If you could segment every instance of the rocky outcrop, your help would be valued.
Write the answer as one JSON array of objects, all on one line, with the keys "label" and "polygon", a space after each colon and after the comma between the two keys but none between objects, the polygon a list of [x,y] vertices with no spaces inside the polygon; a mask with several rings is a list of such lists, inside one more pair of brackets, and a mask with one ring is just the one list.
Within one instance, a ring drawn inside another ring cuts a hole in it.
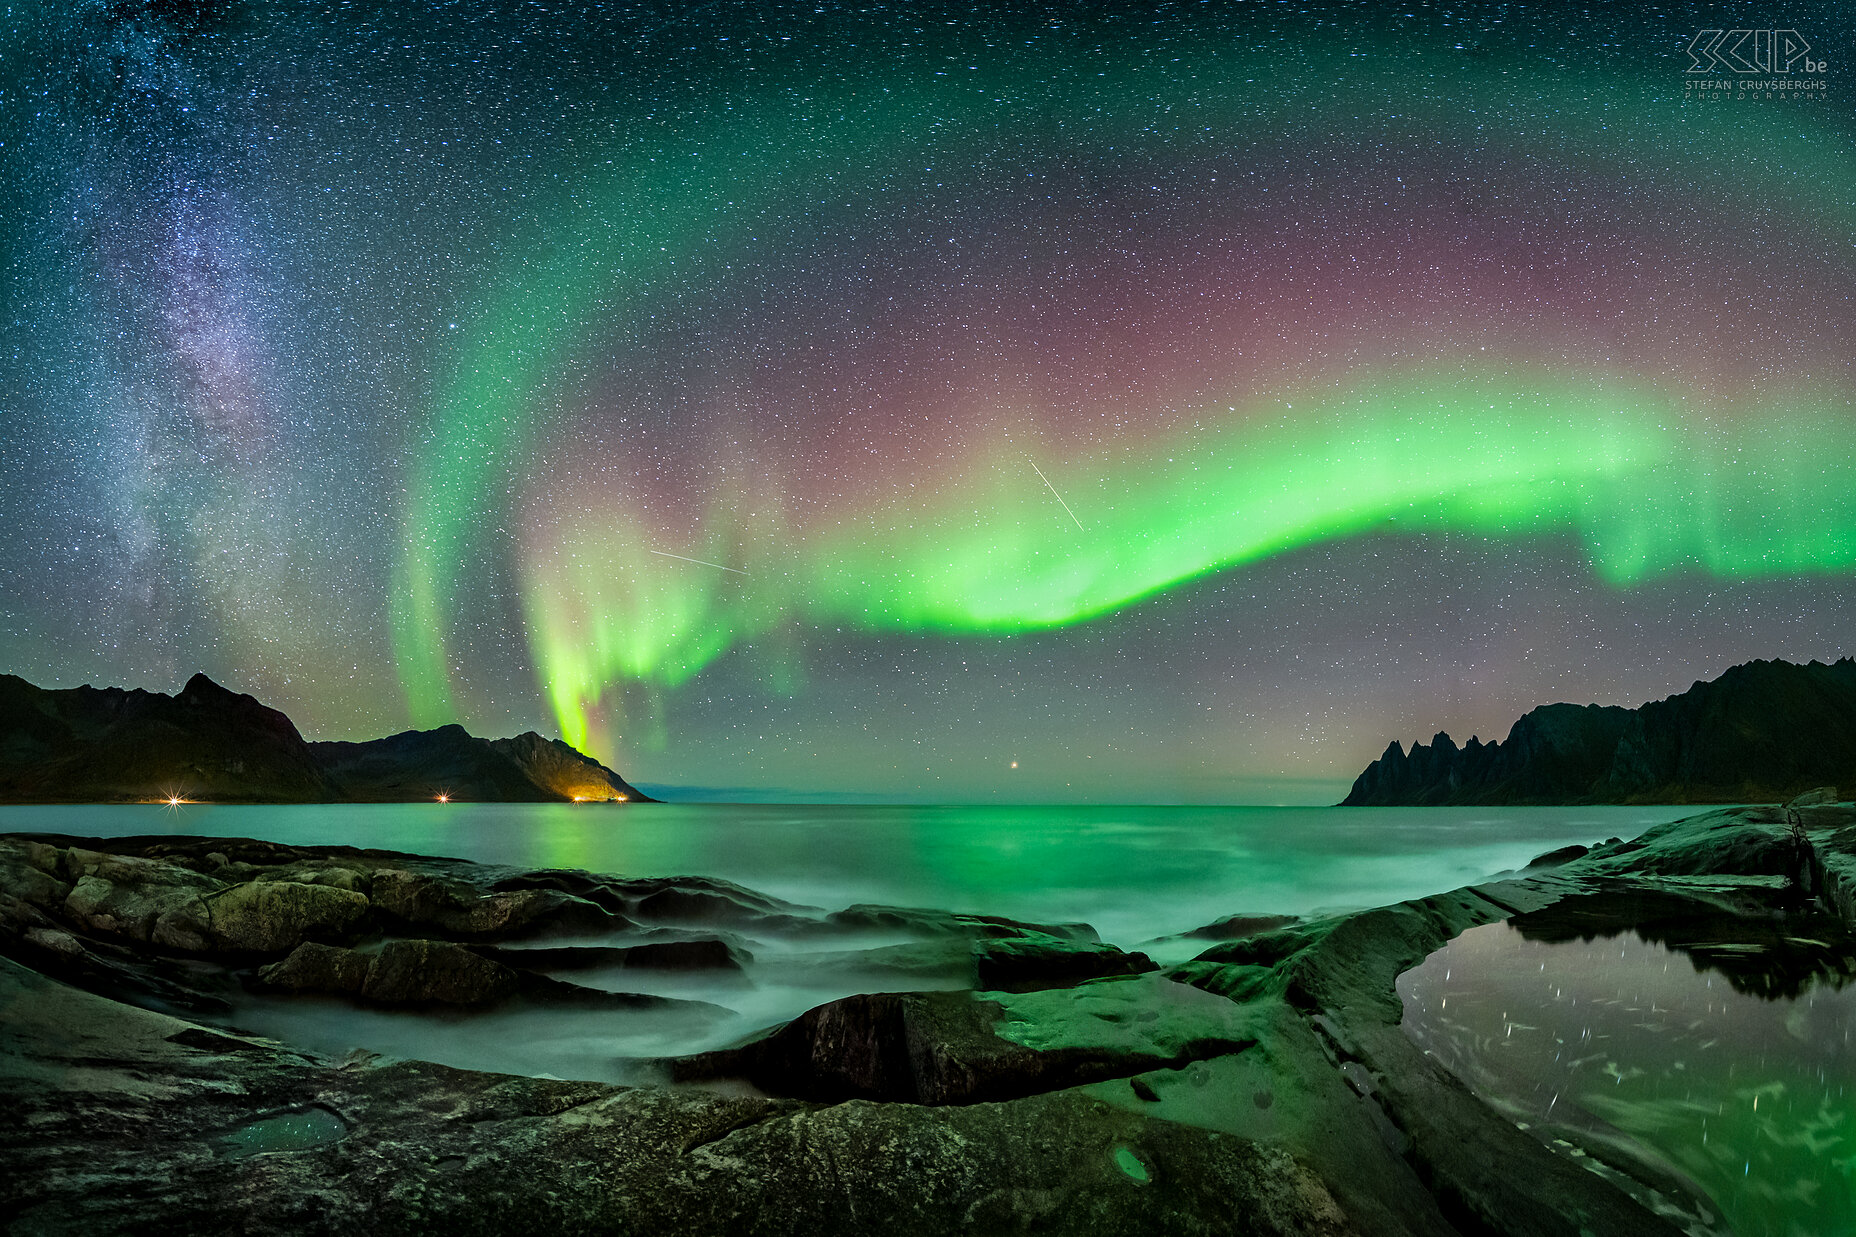
[{"label": "rocky outcrop", "polygon": [[1139,974],[1160,969],[1145,953],[1128,952],[1104,943],[1067,940],[1040,933],[1028,932],[1015,936],[987,938],[977,941],[972,948],[978,986],[982,989],[1019,992],[1071,986],[1089,979]]},{"label": "rocky outcrop", "polygon": [[650,801],[615,772],[566,744],[529,732],[509,739],[481,740],[455,725],[359,743],[306,743],[288,717],[247,695],[231,693],[204,675],[195,675],[178,695],[114,688],[42,689],[14,675],[0,675],[0,802],[145,802],[176,798],[201,801],[265,803],[432,800],[443,794],[456,801]]},{"label": "rocky outcrop", "polygon": [[[682,1082],[738,1076],[773,1094],[830,1102],[858,1099],[940,1105],[1003,1101],[1111,1078],[1123,1078],[1159,1069],[1178,1069],[1196,1060],[1242,1052],[1256,1042],[1228,1020],[1210,1021],[1181,1037],[1171,1023],[1159,1035],[1135,1042],[1109,1038],[1029,1045],[1000,1033],[1008,1012],[1002,1003],[966,992],[856,995],[815,1008],[760,1041],[737,1049],[682,1058],[671,1063],[672,1077]],[[1048,1019],[1047,1031],[1057,1026],[1086,1034],[1101,1005],[1085,1001],[1082,1007]]]},{"label": "rocky outcrop", "polygon": [[518,972],[455,943],[425,940],[394,940],[371,955],[312,943],[301,945],[286,958],[261,969],[256,978],[263,986],[284,991],[352,996],[380,1005],[443,1005],[464,1007],[493,1005],[515,994],[520,985]]},{"label": "rocky outcrop", "polygon": [[395,868],[383,868],[372,874],[371,902],[390,922],[415,930],[433,930],[465,939],[492,940],[544,933],[597,933],[629,926],[627,919],[592,901],[552,889],[519,889],[482,894],[466,883]]},{"label": "rocky outcrop", "polygon": [[312,940],[341,940],[349,938],[369,915],[369,900],[362,893],[329,885],[292,881],[248,881],[233,885],[203,899],[209,931],[224,948],[241,952],[272,953]]},{"label": "rocky outcrop", "polygon": [[1845,658],[1833,664],[1757,661],[1734,667],[1712,682],[1697,682],[1686,692],[1632,710],[1611,706],[1556,704],[1539,707],[1518,720],[1505,741],[1486,744],[1474,737],[1460,749],[1447,733],[1405,751],[1396,741],[1357,778],[1343,806],[1782,801],[1819,783],[1849,783],[1856,774],[1856,662]]}]

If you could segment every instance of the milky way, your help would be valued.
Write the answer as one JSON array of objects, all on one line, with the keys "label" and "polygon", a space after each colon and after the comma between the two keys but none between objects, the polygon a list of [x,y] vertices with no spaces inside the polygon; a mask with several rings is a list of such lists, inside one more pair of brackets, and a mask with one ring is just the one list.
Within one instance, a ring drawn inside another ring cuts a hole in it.
[{"label": "milky way", "polygon": [[535,725],[615,761],[634,781],[730,794],[1319,801],[1394,737],[1500,735],[1518,712],[1553,698],[1635,705],[1751,657],[1850,654],[1856,532],[1856,157],[1833,9],[1783,15],[1831,66],[1782,91],[1697,91],[1686,49],[1708,12],[1580,21],[1506,6],[1400,10],[1267,6],[966,12],[622,7],[115,4],[7,17],[0,119],[5,206],[4,511],[17,543],[1,571],[0,662],[34,680],[173,686],[198,667],[277,703],[319,738],[459,720],[489,734]]}]

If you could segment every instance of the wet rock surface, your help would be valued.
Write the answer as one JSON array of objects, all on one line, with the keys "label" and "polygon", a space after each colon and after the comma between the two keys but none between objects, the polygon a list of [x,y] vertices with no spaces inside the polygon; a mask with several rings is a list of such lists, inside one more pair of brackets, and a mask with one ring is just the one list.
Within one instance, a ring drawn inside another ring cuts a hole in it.
[{"label": "wet rock surface", "polygon": [[978,985],[985,990],[1020,991],[1072,986],[1084,980],[1141,973],[1160,969],[1147,955],[1096,942],[1067,940],[1040,933],[1028,933],[1016,936],[979,939],[972,947]]},{"label": "wet rock surface", "polygon": [[[854,996],[817,1007],[749,1046],[675,1060],[670,1073],[678,1082],[730,1077],[744,1078],[770,1093],[829,1102],[858,1099],[938,1105],[999,1101],[1162,1069],[1176,1069],[1197,1060],[1241,1052],[1256,1042],[1243,1026],[1226,1019],[1222,1002],[1208,1002],[1213,1015],[1183,1032],[1171,1025],[1148,1037],[1112,1036],[1102,1024],[1119,1020],[1102,1000],[1089,1000],[1107,989],[1094,989],[1045,1004],[1034,1018],[1016,1017],[1003,1001],[971,992],[889,993]],[[1038,1027],[1029,1037],[1014,1037],[1025,1022]]]},{"label": "wet rock surface", "polygon": [[[916,908],[857,907],[826,913],[699,877],[647,880],[556,870],[524,873],[416,856],[233,840],[0,837],[0,1100],[15,1117],[0,1132],[0,1206],[18,1232],[826,1232],[1642,1234],[1708,1231],[1706,1204],[1625,1157],[1603,1177],[1492,1111],[1402,1033],[1394,978],[1466,928],[1511,918],[1525,934],[1584,933],[1626,921],[1746,984],[1789,983],[1842,965],[1856,874],[1856,811],[1830,802],[1712,812],[1531,868],[1520,876],[1360,913],[1305,920],[1236,915],[1204,930],[1217,943],[1171,969],[1099,942],[1085,925],[1038,925]],[[249,989],[433,1019],[490,1018],[512,1004],[599,1010],[689,1003],[580,985],[594,975],[690,975],[751,985],[755,966],[795,964],[759,941],[810,941],[820,966],[959,984],[953,991],[869,992],[827,1001],[734,1047],[661,1060],[662,1074],[691,1085],[633,1087],[481,1072],[362,1054],[340,1062],[240,1031],[229,1012]],[[1723,918],[1770,923],[1773,952],[1710,951]]]}]

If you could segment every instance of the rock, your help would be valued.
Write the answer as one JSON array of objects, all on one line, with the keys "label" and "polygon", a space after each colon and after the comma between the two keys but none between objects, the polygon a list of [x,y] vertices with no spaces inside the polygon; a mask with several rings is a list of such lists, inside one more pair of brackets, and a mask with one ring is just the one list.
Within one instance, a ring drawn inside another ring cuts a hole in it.
[{"label": "rock", "polygon": [[323,885],[366,895],[371,889],[371,878],[347,867],[332,867],[324,868],[302,865],[294,865],[280,874],[279,878],[304,884]]},{"label": "rock", "polygon": [[475,947],[478,954],[520,971],[543,972],[622,968],[629,950],[625,947],[607,946],[576,946],[541,948],[504,948],[493,945],[480,945]]},{"label": "rock", "polygon": [[478,952],[514,968],[535,971],[610,969],[626,968],[683,971],[723,971],[740,974],[754,958],[749,951],[713,937],[684,940],[672,940],[628,946],[577,946],[546,948],[512,948],[480,947]]},{"label": "rock", "polygon": [[474,900],[475,894],[462,885],[448,884],[433,877],[397,868],[382,868],[375,871],[372,882],[370,900],[379,912],[409,925],[438,926],[440,920],[467,913],[469,901]]},{"label": "rock", "polygon": [[760,973],[791,974],[802,981],[821,980],[862,989],[977,987],[977,974],[970,940],[947,936],[867,949],[812,951],[796,954],[763,956],[759,963]]},{"label": "rock", "polygon": [[1837,788],[1833,786],[1825,786],[1808,791],[1797,796],[1785,805],[1790,809],[1834,805],[1839,802]]},{"label": "rock", "polygon": [[614,914],[614,927],[631,926],[623,917],[627,905],[624,895],[607,880],[583,871],[552,869],[501,877],[490,886],[493,892],[533,889],[553,889],[591,902]]},{"label": "rock", "polygon": [[766,923],[773,916],[768,911],[742,903],[724,893],[710,890],[673,887],[658,890],[639,899],[632,911],[637,917],[648,922],[754,925]]},{"label": "rock", "polygon": [[1035,924],[994,916],[952,913],[931,908],[894,907],[870,904],[856,904],[824,916],[828,924],[849,928],[906,932],[918,936],[952,936],[974,939],[1032,934],[1066,940],[1097,941],[1098,936],[1093,926],[1083,923],[1061,924]]},{"label": "rock", "polygon": [[1298,917],[1289,915],[1268,915],[1240,914],[1227,917],[1181,934],[1176,939],[1233,940],[1292,925],[1298,921]]},{"label": "rock", "polygon": [[1794,840],[1785,818],[1785,809],[1774,807],[1730,808],[1653,826],[1633,840],[1605,843],[1563,870],[1584,874],[1694,876],[1717,874],[1789,876],[1798,860]]},{"label": "rock", "polygon": [[554,890],[518,890],[482,895],[460,880],[445,880],[393,867],[383,867],[374,873],[371,895],[374,907],[407,925],[476,940],[552,932],[608,932],[626,928],[630,921],[584,899]]},{"label": "rock", "polygon": [[74,847],[66,852],[63,869],[74,881],[61,909],[64,916],[89,932],[198,953],[211,947],[206,899],[225,886],[178,865],[139,857],[110,855]]},{"label": "rock", "polygon": [[441,941],[399,940],[387,942],[369,963],[361,994],[368,1000],[386,1005],[437,1004],[464,1006],[490,1005],[513,995],[519,986],[518,975],[508,967],[481,957],[461,945]]},{"label": "rock", "polygon": [[1130,975],[1157,970],[1158,966],[1144,953],[1127,953],[1112,945],[1064,940],[1040,934],[1027,934],[1019,936],[981,939],[972,946],[979,988],[987,990],[1022,991],[1073,985],[1084,980],[1108,976]]},{"label": "rock", "polygon": [[504,963],[504,958],[519,957],[523,951],[484,951],[446,942],[422,940],[389,941],[374,953],[312,943],[302,944],[286,958],[259,969],[252,981],[253,989],[338,996],[392,1008],[443,1006],[484,1009],[516,996],[551,1005],[631,1010],[641,1008],[703,1010],[719,1016],[729,1012],[716,1005],[659,996],[609,992],[526,973]]},{"label": "rock", "polygon": [[1533,870],[1560,866],[1583,857],[1591,851],[1590,847],[1575,844],[1553,850],[1537,856],[1528,863],[1524,870]]},{"label": "rock", "polygon": [[292,949],[306,940],[333,941],[347,939],[368,915],[369,900],[361,894],[334,886],[282,881],[251,881],[231,886],[206,900],[211,934],[222,947],[241,952],[274,953]]},{"label": "rock", "polygon": [[1221,1017],[1207,1025],[1214,1033],[1177,1037],[1178,1024],[1145,1028],[1160,1037],[1127,1029],[1112,993],[1071,1004],[1070,993],[1040,993],[1054,1000],[1042,1013],[1063,1027],[1034,1044],[1003,1037],[999,1032],[1008,1015],[1003,1003],[964,992],[861,994],[818,1006],[761,1040],[743,1047],[669,1061],[672,1078],[684,1081],[740,1076],[769,1093],[828,1102],[861,1099],[936,1105],[1000,1101],[1242,1051],[1255,1041],[1222,1019],[1228,1003],[1210,1000]]},{"label": "rock", "polygon": [[625,948],[622,965],[628,968],[638,968],[682,971],[701,970],[724,970],[741,972],[752,959],[752,955],[717,939],[696,939],[696,940],[649,943]]},{"label": "rock", "polygon": [[298,946],[286,958],[260,968],[256,975],[259,986],[292,992],[355,996],[360,994],[368,977],[370,959],[354,950],[307,941]]},{"label": "rock", "polygon": [[71,885],[57,877],[58,868],[55,850],[49,864],[42,854],[35,856],[26,845],[0,843],[0,889],[47,912],[61,908],[71,891]]},{"label": "rock", "polygon": [[409,927],[433,929],[456,936],[481,939],[545,932],[588,933],[616,930],[628,925],[626,920],[589,901],[550,889],[523,889],[480,895],[466,884],[400,869],[384,868],[374,872],[370,889],[372,903],[378,910]]}]

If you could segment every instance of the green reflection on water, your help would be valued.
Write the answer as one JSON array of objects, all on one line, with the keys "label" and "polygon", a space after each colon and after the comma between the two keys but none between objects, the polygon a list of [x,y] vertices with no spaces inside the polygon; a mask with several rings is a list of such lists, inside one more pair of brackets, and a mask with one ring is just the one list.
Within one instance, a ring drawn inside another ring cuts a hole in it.
[{"label": "green reflection on water", "polygon": [[1650,825],[1694,812],[1686,807],[1476,808],[1324,808],[1049,805],[971,806],[673,804],[451,804],[0,808],[0,829],[104,836],[158,833],[260,838],[295,845],[356,845],[527,867],[568,867],[626,876],[701,875],[724,878],[782,898],[833,909],[858,901],[923,906],[1046,922],[1089,921],[1108,940],[1133,947],[1239,913],[1305,914],[1321,908],[1373,906],[1431,894],[1483,879],[1568,843],[1635,836]]},{"label": "green reflection on water", "polygon": [[1398,980],[1409,1034],[1475,1089],[1549,1138],[1562,1134],[1584,1146],[1620,1130],[1643,1145],[1641,1159],[1687,1177],[1717,1203],[1735,1232],[1751,1237],[1856,1233],[1856,1057],[1850,1046],[1856,1026],[1856,988],[1816,978],[1796,998],[1769,1000],[1737,990],[1721,973],[1698,969],[1688,956],[1629,933],[1590,940],[1534,942],[1504,923],[1469,930]]}]

